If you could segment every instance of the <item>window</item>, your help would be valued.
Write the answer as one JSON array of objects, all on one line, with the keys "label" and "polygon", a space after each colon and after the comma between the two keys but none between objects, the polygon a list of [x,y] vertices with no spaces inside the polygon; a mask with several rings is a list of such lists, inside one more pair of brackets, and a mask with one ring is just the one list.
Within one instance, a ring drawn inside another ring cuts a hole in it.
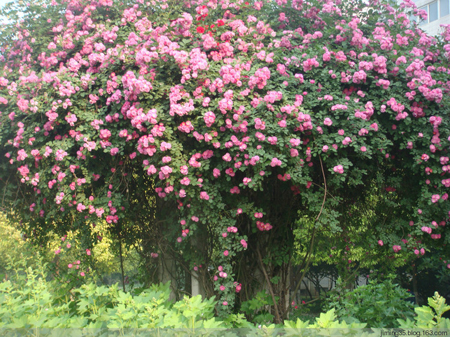
[{"label": "window", "polygon": [[440,17],[443,17],[450,14],[450,0],[441,0],[440,3]]},{"label": "window", "polygon": [[426,5],[419,8],[420,10],[424,10],[427,14],[427,19],[425,20],[421,20],[420,25],[422,26],[428,23],[430,23],[450,14],[450,0],[439,0],[430,3]]},{"label": "window", "polygon": [[436,1],[429,5],[429,22],[432,22],[438,20],[439,17],[438,12],[438,2]]}]

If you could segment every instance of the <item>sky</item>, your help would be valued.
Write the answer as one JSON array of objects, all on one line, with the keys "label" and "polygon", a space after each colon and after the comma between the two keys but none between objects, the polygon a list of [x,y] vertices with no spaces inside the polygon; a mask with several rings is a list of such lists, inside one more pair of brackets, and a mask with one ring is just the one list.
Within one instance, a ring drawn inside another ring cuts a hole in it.
[{"label": "sky", "polygon": [[[0,8],[1,8],[7,3],[11,2],[13,0],[0,0]],[[1,15],[0,18],[0,26],[4,21],[4,19]]]},{"label": "sky", "polygon": [[0,7],[2,7],[7,3],[13,1],[11,0],[0,0]]},{"label": "sky", "polygon": [[[0,8],[1,8],[8,3],[16,1],[17,0],[0,0]],[[0,27],[6,20],[6,18],[1,16],[0,17]]]}]

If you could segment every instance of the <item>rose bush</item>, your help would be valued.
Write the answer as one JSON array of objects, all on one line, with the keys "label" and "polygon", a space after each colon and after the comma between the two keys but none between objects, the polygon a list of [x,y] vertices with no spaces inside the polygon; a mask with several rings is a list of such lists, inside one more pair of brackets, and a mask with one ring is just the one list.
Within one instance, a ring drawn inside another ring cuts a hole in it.
[{"label": "rose bush", "polygon": [[358,221],[351,219],[349,208],[365,204],[376,191],[380,215],[360,244],[383,256],[399,256],[404,260],[425,255],[430,246],[444,246],[448,241],[450,169],[449,156],[450,26],[445,27],[441,37],[427,36],[410,17],[426,16],[407,0],[397,7],[375,0],[368,6],[361,2],[281,0],[273,1],[123,1],[55,1],[6,6],[1,13],[13,19],[0,34],[0,145],[3,210],[27,224],[28,235],[38,241],[51,231],[64,235],[70,229],[80,229],[83,251],[88,251],[97,238],[90,233],[97,222],[106,221],[119,240],[146,246],[146,256],[157,257],[156,251],[174,251],[211,282],[210,294],[219,294],[222,311],[233,307],[238,292],[251,296],[253,286],[249,279],[264,280],[274,301],[275,320],[279,322],[289,306],[288,291],[295,230],[300,217],[308,216],[314,223],[304,247],[313,247],[314,238],[323,232],[357,231]]}]

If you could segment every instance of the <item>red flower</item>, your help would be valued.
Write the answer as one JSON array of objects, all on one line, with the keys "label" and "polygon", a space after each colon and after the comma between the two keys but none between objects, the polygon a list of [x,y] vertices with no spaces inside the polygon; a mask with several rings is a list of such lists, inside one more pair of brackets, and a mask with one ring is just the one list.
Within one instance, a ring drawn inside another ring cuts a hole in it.
[{"label": "red flower", "polygon": [[222,20],[218,20],[217,23],[218,28],[219,27],[225,25],[224,21]]},{"label": "red flower", "polygon": [[203,34],[205,30],[203,27],[199,26],[200,27],[197,27],[196,31],[198,32],[196,33]]},{"label": "red flower", "polygon": [[215,26],[213,23],[211,26],[211,28],[212,30]]}]

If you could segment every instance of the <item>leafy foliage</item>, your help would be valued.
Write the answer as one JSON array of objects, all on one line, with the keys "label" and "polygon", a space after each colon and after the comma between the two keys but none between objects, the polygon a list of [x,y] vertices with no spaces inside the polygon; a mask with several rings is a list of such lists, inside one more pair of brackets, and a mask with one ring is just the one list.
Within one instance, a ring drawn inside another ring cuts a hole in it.
[{"label": "leafy foliage", "polygon": [[214,308],[216,303],[213,299],[202,301],[200,296],[186,298],[174,304],[169,301],[170,290],[169,285],[155,285],[137,295],[133,295],[119,290],[117,284],[110,287],[96,285],[91,283],[74,290],[74,295],[66,302],[56,301],[52,287],[53,283],[46,282],[44,273],[28,268],[26,278],[4,281],[0,286],[1,319],[0,328],[5,329],[23,329],[46,328],[50,329],[69,328],[114,329],[127,329],[134,328],[161,329],[176,328],[186,332],[194,332],[198,329],[205,328],[219,328],[223,324],[214,318]]},{"label": "leafy foliage", "polygon": [[246,314],[250,321],[259,324],[267,324],[273,321],[274,317],[267,309],[274,304],[269,294],[262,291],[257,293],[253,299],[243,302],[241,305],[240,311]]},{"label": "leafy foliage", "polygon": [[336,310],[336,315],[341,319],[350,321],[355,318],[360,321],[367,323],[367,327],[374,328],[393,328],[398,327],[398,319],[411,319],[413,316],[413,304],[406,300],[411,296],[406,290],[393,283],[389,278],[381,283],[372,282],[366,285],[360,286],[351,291],[343,289],[331,295],[328,307]]},{"label": "leafy foliage", "polygon": [[436,291],[433,297],[428,298],[428,306],[424,306],[418,307],[414,309],[416,314],[414,320],[408,319],[399,319],[400,327],[404,329],[437,329],[441,330],[446,329],[450,329],[450,319],[442,317],[444,313],[450,310],[450,306],[446,304],[445,298],[439,295]]},{"label": "leafy foliage", "polygon": [[[26,236],[21,234],[19,225],[9,222],[4,215],[0,213],[0,255],[4,257],[0,262],[0,279],[13,277],[18,274],[22,273],[29,267],[36,268],[39,263],[44,263],[49,278],[57,280],[59,284],[57,288],[62,297],[66,297],[74,288],[91,281],[102,282],[119,271],[120,261],[111,246],[113,241],[107,236],[95,244],[92,250],[95,255],[89,262],[89,267],[93,271],[82,276],[78,272],[83,255],[77,249],[76,235],[70,232],[65,237],[61,238],[54,236],[44,245],[34,247]],[[132,274],[134,265],[130,258],[131,253],[124,247],[124,258],[128,258],[124,270],[126,274]],[[100,234],[104,224],[99,224],[97,233]]]},{"label": "leafy foliage", "polygon": [[[239,336],[245,334],[251,336],[271,336],[281,333],[287,336],[307,336],[344,334],[350,336],[360,336],[369,334],[364,329],[378,319],[379,312],[365,311],[364,320],[359,321],[357,316],[352,317],[339,315],[334,308],[309,321],[295,320],[285,320],[283,324],[274,324],[270,321],[251,323],[241,314],[231,314],[222,319],[215,317],[217,303],[214,299],[202,300],[200,296],[190,298],[186,297],[176,302],[169,301],[170,291],[169,284],[154,285],[139,293],[125,293],[118,288],[117,284],[109,287],[96,285],[92,283],[84,285],[76,289],[62,301],[55,287],[55,283],[46,279],[45,265],[38,258],[35,269],[30,267],[0,283],[0,330],[3,335],[22,333],[50,335],[63,331],[68,334],[72,332],[89,331],[91,335],[97,336],[114,331],[124,336],[137,336],[151,333],[170,336],[196,335]],[[415,309],[417,315],[413,321],[399,319],[400,327],[406,329],[448,329],[450,320],[442,317],[443,313],[450,309],[443,298],[436,293],[434,297],[429,299],[429,307],[421,307]],[[258,302],[253,305],[269,303],[269,299],[260,294]],[[382,328],[390,328],[393,326],[377,324]],[[412,311],[404,314],[408,317],[412,317]],[[365,296],[366,302],[375,299]],[[389,320],[383,319],[383,323],[390,324]],[[377,330],[370,335],[380,334]],[[360,302],[363,310],[365,304]]]}]

